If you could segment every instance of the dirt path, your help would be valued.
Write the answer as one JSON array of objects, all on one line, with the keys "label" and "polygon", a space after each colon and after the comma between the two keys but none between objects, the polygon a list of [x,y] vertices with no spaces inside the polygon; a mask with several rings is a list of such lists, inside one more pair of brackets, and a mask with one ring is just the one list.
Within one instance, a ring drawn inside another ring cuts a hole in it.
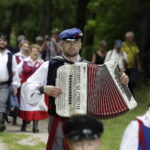
[{"label": "dirt path", "polygon": [[[21,125],[21,121],[19,118],[18,121],[17,125],[12,125],[11,123],[7,124],[6,123],[7,129],[4,131],[6,132],[20,134],[25,134],[30,135],[29,138],[21,139],[23,140],[18,141],[19,144],[24,145],[35,145],[40,142],[45,143],[46,145],[48,136],[47,128],[47,124],[48,126],[47,120],[39,121],[39,131],[41,132],[37,133],[33,133],[32,130],[32,121],[29,125],[28,123],[27,130],[28,131],[24,132],[20,131]],[[0,149],[3,150],[8,150],[7,147],[7,146],[1,139],[0,142]],[[4,149],[1,149],[2,148]]]},{"label": "dirt path", "polygon": [[0,146],[1,150],[8,150],[7,146],[0,138]]}]

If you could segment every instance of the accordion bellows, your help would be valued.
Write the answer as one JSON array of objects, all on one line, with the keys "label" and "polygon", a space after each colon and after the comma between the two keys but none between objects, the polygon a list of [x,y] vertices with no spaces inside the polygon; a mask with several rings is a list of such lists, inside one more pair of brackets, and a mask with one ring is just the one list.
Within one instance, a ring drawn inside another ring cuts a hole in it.
[{"label": "accordion bellows", "polygon": [[137,104],[129,89],[127,85],[123,85],[119,83],[120,73],[117,67],[116,62],[110,61],[102,65],[98,65],[83,63],[78,63],[71,65],[65,65],[60,67],[57,71],[56,86],[62,89],[62,93],[59,97],[55,99],[56,108],[56,112],[59,116],[64,117],[70,117],[76,115],[86,115],[93,116],[99,119],[106,119],[115,117],[136,107]]}]

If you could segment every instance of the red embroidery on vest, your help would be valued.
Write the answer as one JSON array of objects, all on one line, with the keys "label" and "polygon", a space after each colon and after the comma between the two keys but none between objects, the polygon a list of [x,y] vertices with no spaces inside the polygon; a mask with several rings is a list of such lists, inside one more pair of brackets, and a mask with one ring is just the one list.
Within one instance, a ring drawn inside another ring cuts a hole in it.
[{"label": "red embroidery on vest", "polygon": [[16,61],[18,65],[21,61],[20,56],[16,56]]}]

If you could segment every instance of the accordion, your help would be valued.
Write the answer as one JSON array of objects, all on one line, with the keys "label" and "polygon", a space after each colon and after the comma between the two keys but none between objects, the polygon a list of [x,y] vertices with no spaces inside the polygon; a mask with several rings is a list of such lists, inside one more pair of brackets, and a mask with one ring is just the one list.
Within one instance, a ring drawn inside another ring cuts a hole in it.
[{"label": "accordion", "polygon": [[76,115],[87,115],[95,117],[99,119],[103,119],[112,118],[117,116],[131,109],[136,108],[137,104],[129,89],[127,85],[122,85],[119,81],[120,73],[116,64],[113,60],[102,65],[89,64],[85,63],[76,63],[72,65],[67,65],[61,66],[57,71],[56,86],[62,89],[62,93],[59,97],[55,99],[56,108],[56,112],[59,116],[64,117],[70,117]]}]

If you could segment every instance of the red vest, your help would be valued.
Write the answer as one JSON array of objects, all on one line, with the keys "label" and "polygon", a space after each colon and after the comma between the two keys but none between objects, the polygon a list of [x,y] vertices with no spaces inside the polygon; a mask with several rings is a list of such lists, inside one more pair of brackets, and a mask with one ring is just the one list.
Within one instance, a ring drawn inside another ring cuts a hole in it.
[{"label": "red vest", "polygon": [[29,62],[25,61],[23,63],[23,70],[21,74],[20,73],[21,83],[24,83],[35,71],[39,68],[42,63],[37,62],[33,65],[30,65],[30,62],[28,61]]}]

